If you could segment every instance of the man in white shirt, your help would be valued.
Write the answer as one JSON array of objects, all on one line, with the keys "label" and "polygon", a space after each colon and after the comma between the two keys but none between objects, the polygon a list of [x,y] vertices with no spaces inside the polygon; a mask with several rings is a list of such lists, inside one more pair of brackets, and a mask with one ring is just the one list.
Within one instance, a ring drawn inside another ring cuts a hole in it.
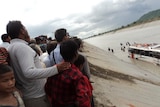
[{"label": "man in white shirt", "polygon": [[62,70],[67,69],[70,67],[70,64],[66,62],[47,68],[43,68],[40,61],[39,57],[36,53],[32,48],[28,46],[28,42],[30,41],[30,38],[27,31],[21,22],[22,21],[9,21],[9,22],[6,27],[7,31],[11,38],[11,43],[8,49],[11,61],[11,66],[13,67],[16,81],[16,85],[19,90],[22,91],[24,103],[25,103],[25,107],[48,107],[50,106],[44,90],[44,86],[46,82],[46,78],[57,74]]},{"label": "man in white shirt", "polygon": [[8,46],[9,48],[11,38],[10,37],[8,34],[2,34],[1,36],[2,44],[1,42],[0,47],[3,47],[7,49],[8,51]]},{"label": "man in white shirt", "polygon": [[66,29],[62,28],[58,29],[55,31],[55,38],[57,42],[57,46],[56,47],[53,51],[54,52],[51,52],[50,56],[54,58],[52,58],[56,64],[58,64],[62,62],[63,60],[63,59],[60,53],[60,43],[68,39],[69,38],[69,34],[68,34]]}]

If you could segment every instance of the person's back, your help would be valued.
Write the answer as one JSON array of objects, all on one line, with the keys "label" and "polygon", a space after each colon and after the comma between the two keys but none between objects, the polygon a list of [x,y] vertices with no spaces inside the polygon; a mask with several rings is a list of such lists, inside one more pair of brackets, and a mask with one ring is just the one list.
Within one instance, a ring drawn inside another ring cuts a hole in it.
[{"label": "person's back", "polygon": [[83,75],[77,67],[73,64],[75,60],[76,60],[78,55],[77,50],[78,49],[76,44],[74,41],[70,40],[67,40],[63,42],[62,43],[60,47],[60,52],[64,60],[70,62],[71,64],[71,65],[70,69],[66,70],[59,74],[53,77],[49,77],[45,86],[45,88],[47,95],[51,98],[52,104],[53,107],[91,107],[91,106],[92,87],[87,77]]},{"label": "person's back", "polygon": [[[43,68],[39,59],[39,57],[33,49],[29,47],[25,44],[18,42],[14,42],[16,41],[12,40],[8,52],[9,50],[9,54],[11,59],[10,63],[12,67],[13,65],[14,70],[16,71],[15,74],[17,78],[16,77],[17,88],[21,90],[22,90],[23,96],[24,94],[24,99],[35,98],[39,96],[44,96],[45,94],[43,88],[43,84],[45,84],[47,76],[44,78],[45,75],[42,74],[37,76],[38,73],[35,73],[38,71],[33,69],[38,68]],[[29,74],[29,72],[32,72],[32,74]],[[23,42],[22,40],[21,42]],[[28,56],[29,54],[29,58]],[[34,61],[31,61],[32,60]],[[40,84],[42,85],[39,85]]]},{"label": "person's back", "polygon": [[41,64],[39,57],[35,51],[30,47],[29,48],[28,43],[30,38],[27,31],[20,21],[10,21],[7,25],[7,33],[9,34],[11,38],[11,42],[10,46],[8,50],[10,57],[11,66],[13,67],[16,79],[16,84],[17,88],[21,90],[23,94],[23,99],[26,107],[48,107],[50,106],[46,96],[45,97],[44,87],[46,80],[46,78],[54,75],[58,74],[58,71],[60,71],[64,69],[63,64],[61,65],[57,65],[47,68],[43,68],[43,66]]}]

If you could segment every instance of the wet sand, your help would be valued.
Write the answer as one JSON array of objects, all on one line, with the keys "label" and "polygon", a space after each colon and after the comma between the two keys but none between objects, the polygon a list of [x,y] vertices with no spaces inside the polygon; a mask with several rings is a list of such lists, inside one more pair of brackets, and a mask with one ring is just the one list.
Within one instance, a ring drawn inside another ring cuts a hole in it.
[{"label": "wet sand", "polygon": [[115,53],[105,51],[97,47],[92,45],[85,42],[84,45],[84,52],[87,57],[90,64],[91,71],[92,77],[91,75],[91,80],[95,83],[92,83],[92,84],[94,88],[94,98],[96,103],[96,107],[149,107],[159,107],[160,105],[159,100],[160,102],[160,66],[158,66],[153,63],[148,62],[144,60],[139,60],[128,58],[127,54],[129,54],[126,52],[122,54],[126,57],[128,61],[119,58],[115,56]]}]

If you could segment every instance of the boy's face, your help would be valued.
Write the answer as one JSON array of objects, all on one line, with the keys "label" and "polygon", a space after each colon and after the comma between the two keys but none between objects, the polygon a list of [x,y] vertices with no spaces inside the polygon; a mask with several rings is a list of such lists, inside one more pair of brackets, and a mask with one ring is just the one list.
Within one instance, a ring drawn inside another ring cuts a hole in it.
[{"label": "boy's face", "polygon": [[0,92],[7,92],[5,93],[13,92],[13,91],[15,88],[15,82],[14,73],[11,71],[0,75]]}]

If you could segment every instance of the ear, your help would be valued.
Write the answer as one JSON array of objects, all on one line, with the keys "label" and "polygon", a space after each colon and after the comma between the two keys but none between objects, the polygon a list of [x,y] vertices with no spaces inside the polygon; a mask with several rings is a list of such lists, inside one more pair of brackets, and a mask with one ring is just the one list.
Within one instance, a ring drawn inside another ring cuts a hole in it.
[{"label": "ear", "polygon": [[20,31],[20,34],[24,35],[25,33],[25,32],[22,28]]},{"label": "ear", "polygon": [[25,39],[25,33],[23,29],[20,29],[19,38],[24,39]]}]

